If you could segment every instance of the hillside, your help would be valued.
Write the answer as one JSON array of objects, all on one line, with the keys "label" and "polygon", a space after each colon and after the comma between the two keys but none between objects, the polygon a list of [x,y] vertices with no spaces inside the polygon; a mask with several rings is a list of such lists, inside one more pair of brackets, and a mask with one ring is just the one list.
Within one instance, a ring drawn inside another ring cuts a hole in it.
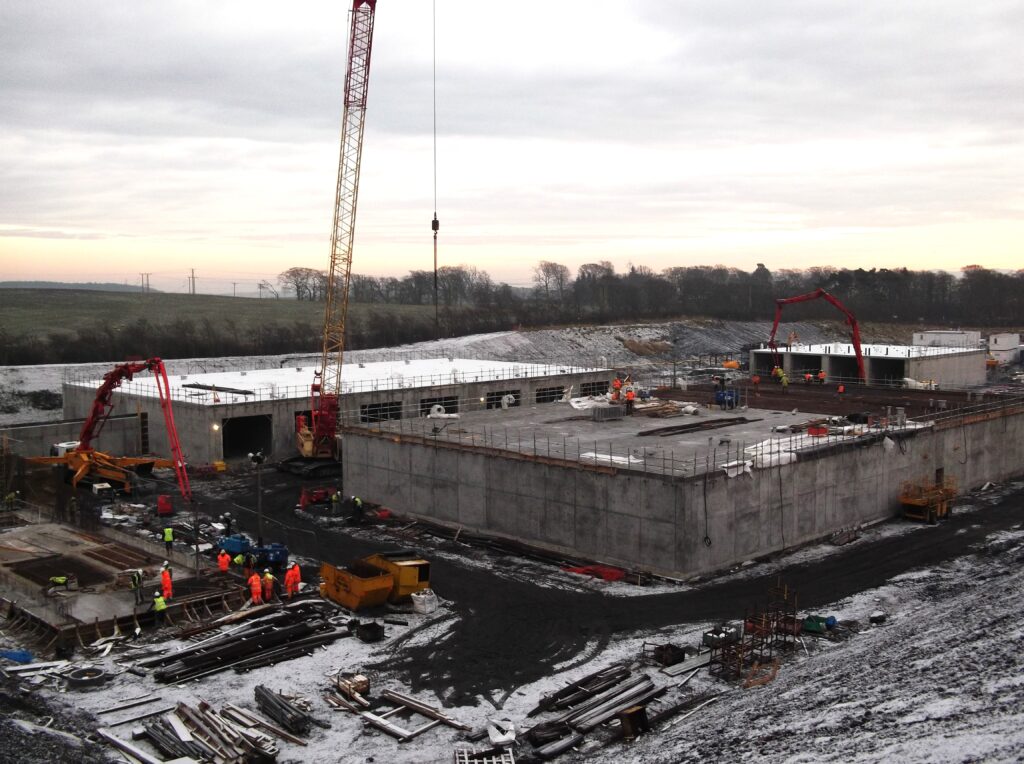
[{"label": "hillside", "polygon": [[[741,357],[742,348],[764,341],[770,330],[770,323],[692,319],[683,319],[672,322],[498,332],[374,349],[348,351],[345,355],[347,364],[403,357],[429,357],[452,356],[510,361],[629,367],[653,361],[694,360],[713,354]],[[112,357],[106,361],[90,363],[0,366],[0,424],[59,419],[61,384],[66,375],[99,378],[120,359]],[[319,361],[316,355],[297,348],[292,353],[201,358],[178,358],[161,351],[170,375],[291,366],[313,366]],[[805,342],[823,342],[845,336],[840,322],[787,323],[787,331],[796,331]],[[909,338],[910,328],[886,327],[884,331],[866,330],[867,341],[894,342]]]},{"label": "hillside", "polygon": [[[321,343],[324,303],[281,299],[257,299],[207,295],[108,292],[79,289],[7,289],[0,304],[0,364],[38,364],[97,361],[135,356],[214,357],[225,355],[253,355],[315,350]],[[421,339],[434,335],[434,312],[432,306],[351,304],[349,312],[347,342],[354,348]]]},{"label": "hillside", "polygon": [[147,293],[102,291],[79,288],[15,289],[5,289],[0,306],[0,323],[10,334],[38,336],[61,330],[73,330],[77,327],[102,323],[116,329],[144,319],[154,324],[166,323],[185,316],[197,322],[209,321],[215,324],[228,319],[242,326],[260,322],[322,322],[323,304],[308,301],[240,298],[219,296],[153,292]]}]

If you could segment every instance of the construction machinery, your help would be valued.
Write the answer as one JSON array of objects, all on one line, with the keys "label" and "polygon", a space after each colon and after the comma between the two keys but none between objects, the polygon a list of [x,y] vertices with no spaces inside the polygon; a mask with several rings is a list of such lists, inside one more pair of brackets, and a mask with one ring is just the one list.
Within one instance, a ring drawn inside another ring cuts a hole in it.
[{"label": "construction machinery", "polygon": [[[846,318],[846,323],[851,327],[852,343],[856,359],[859,379],[867,385],[867,378],[862,353],[859,326],[853,313],[848,309],[835,297],[823,289],[819,288],[811,292],[793,297],[776,299],[774,321],[767,345],[772,352],[774,365],[779,368],[780,362],[777,346],[775,340],[781,319],[782,309],[785,305],[815,300],[820,298],[824,299],[843,313]],[[790,344],[792,344],[795,333],[790,334]]]},{"label": "construction machinery", "polygon": [[[180,493],[186,502],[192,501],[190,484],[172,412],[169,382],[164,364],[160,358],[152,358],[144,361],[130,361],[119,365],[105,374],[81,429],[78,441],[58,444],[52,450],[54,455],[27,458],[30,463],[62,465],[66,468],[71,484],[77,488],[82,482],[93,483],[106,482],[126,493],[131,493],[136,474],[149,472],[154,468],[174,468]],[[96,450],[93,446],[113,408],[113,394],[125,380],[131,381],[134,375],[144,371],[150,371],[155,378],[171,451],[172,459],[153,457],[127,457],[115,456]]]},{"label": "construction machinery", "polygon": [[340,567],[324,561],[321,566],[321,595],[353,611],[381,605],[387,602],[400,602],[408,600],[413,594],[430,588],[430,564],[412,549],[374,554],[356,561],[346,567]]},{"label": "construction machinery", "polygon": [[299,456],[284,460],[280,466],[288,471],[307,476],[323,476],[340,469],[337,434],[346,320],[348,306],[353,243],[357,205],[376,0],[352,0],[349,53],[346,77],[340,153],[329,264],[326,283],[326,300],[321,358],[311,386],[311,403],[309,417],[303,414],[296,416],[296,433]]},{"label": "construction machinery", "polygon": [[910,481],[903,484],[900,494],[900,501],[905,518],[935,524],[949,515],[952,501],[957,493],[956,480],[944,477],[934,482],[926,480]]}]

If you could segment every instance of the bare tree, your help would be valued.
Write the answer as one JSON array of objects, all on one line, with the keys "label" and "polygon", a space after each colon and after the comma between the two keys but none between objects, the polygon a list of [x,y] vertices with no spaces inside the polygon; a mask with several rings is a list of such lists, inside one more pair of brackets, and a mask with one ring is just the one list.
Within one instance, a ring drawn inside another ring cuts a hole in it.
[{"label": "bare tree", "polygon": [[534,268],[534,284],[537,291],[548,302],[554,301],[563,302],[571,281],[569,269],[565,266],[557,263],[546,261],[542,261]]}]

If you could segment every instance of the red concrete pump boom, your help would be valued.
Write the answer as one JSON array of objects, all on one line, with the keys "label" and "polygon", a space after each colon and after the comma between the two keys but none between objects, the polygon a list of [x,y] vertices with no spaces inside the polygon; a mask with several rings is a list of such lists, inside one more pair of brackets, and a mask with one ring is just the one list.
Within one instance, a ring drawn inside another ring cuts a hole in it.
[{"label": "red concrete pump boom", "polygon": [[862,353],[859,326],[853,313],[848,309],[835,297],[823,289],[819,288],[812,292],[793,297],[776,299],[774,321],[768,342],[768,346],[772,351],[774,365],[779,366],[779,360],[775,338],[781,320],[782,307],[789,304],[811,301],[822,297],[845,315],[847,324],[851,327],[852,343],[855,353],[859,379],[867,385],[867,378]]},{"label": "red concrete pump boom", "polygon": [[62,462],[73,469],[75,474],[74,483],[91,472],[114,478],[125,473],[127,467],[142,464],[167,466],[167,460],[157,459],[112,457],[96,451],[92,446],[109,417],[113,407],[112,396],[125,380],[131,381],[135,373],[150,371],[156,379],[160,403],[164,416],[172,458],[171,465],[175,472],[180,492],[187,503],[192,501],[190,484],[171,406],[169,382],[164,364],[160,358],[152,358],[144,361],[132,361],[121,364],[105,374],[80,432],[78,446],[64,458],[33,457],[32,461],[44,463],[55,463]]}]

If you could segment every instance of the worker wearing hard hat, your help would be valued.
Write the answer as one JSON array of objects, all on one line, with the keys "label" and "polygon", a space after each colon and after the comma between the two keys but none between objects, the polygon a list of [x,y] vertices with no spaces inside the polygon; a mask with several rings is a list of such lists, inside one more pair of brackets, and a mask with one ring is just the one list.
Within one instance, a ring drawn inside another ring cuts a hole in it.
[{"label": "worker wearing hard hat", "polygon": [[291,599],[294,595],[298,593],[301,580],[301,572],[297,562],[292,562],[286,572],[284,580],[287,597]]},{"label": "worker wearing hard hat", "polygon": [[173,585],[172,572],[168,562],[166,561],[162,564],[161,577],[161,583],[164,599],[169,601],[173,596]]},{"label": "worker wearing hard hat", "polygon": [[253,605],[258,605],[263,604],[262,590],[262,583],[259,574],[254,571],[249,577],[247,582],[249,586],[251,597],[251,601]]},{"label": "worker wearing hard hat", "polygon": [[276,577],[272,574],[271,569],[267,568],[263,570],[262,585],[262,594],[264,602],[270,602],[274,597],[275,591]]},{"label": "worker wearing hard hat", "polygon": [[134,605],[140,605],[144,604],[144,596],[143,591],[144,575],[142,569],[133,569],[130,574],[130,581],[129,585],[134,595]]},{"label": "worker wearing hard hat", "polygon": [[165,612],[167,608],[167,603],[159,590],[154,592],[154,597],[150,608],[154,613],[157,626],[163,626],[165,621]]}]

